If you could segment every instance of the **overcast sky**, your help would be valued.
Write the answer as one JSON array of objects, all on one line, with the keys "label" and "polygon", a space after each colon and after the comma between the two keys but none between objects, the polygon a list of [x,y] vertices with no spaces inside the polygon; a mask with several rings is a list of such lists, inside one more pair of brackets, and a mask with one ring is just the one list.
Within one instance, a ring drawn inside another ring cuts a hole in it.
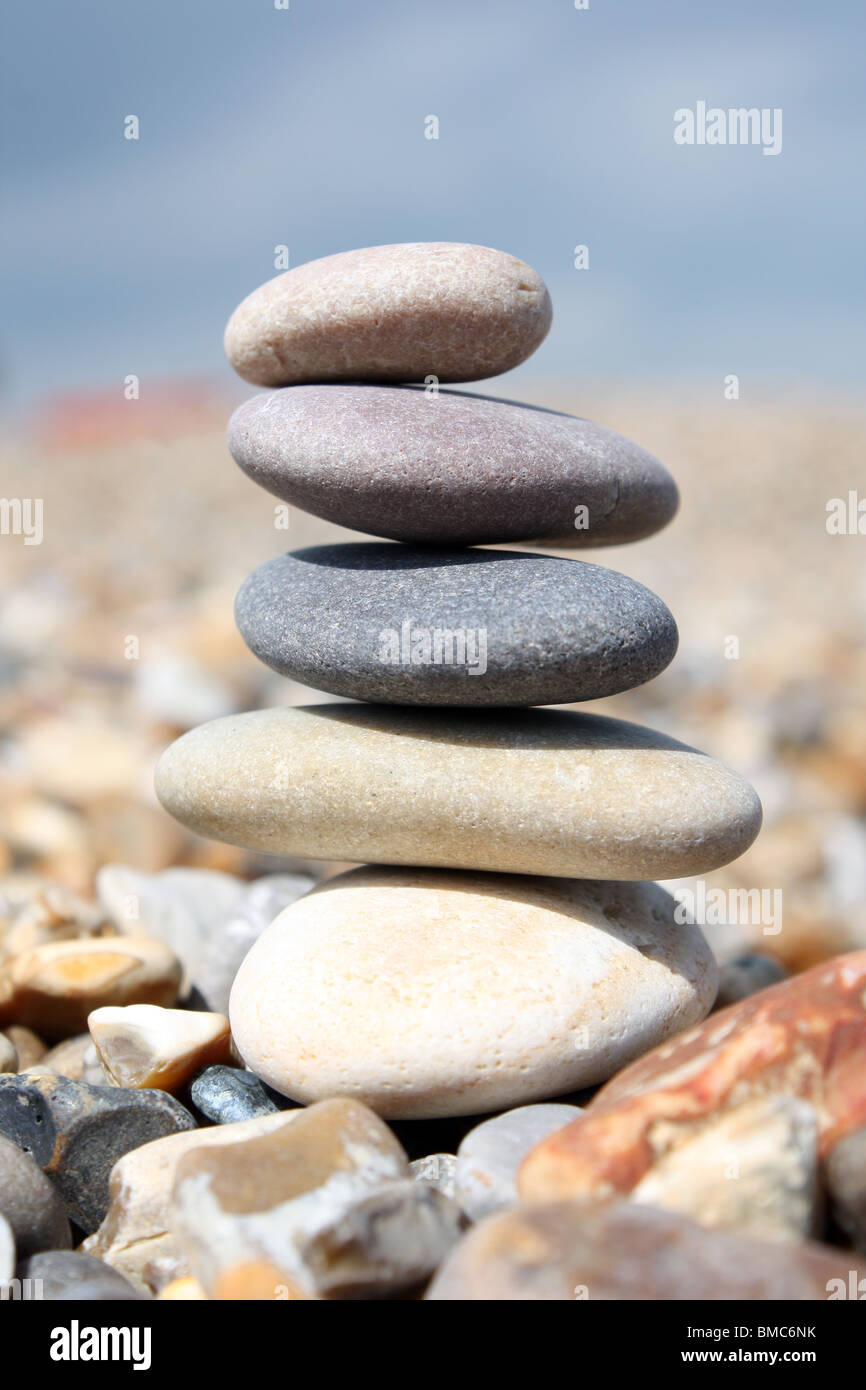
[{"label": "overcast sky", "polygon": [[[432,239],[480,242],[518,254],[544,275],[554,296],[555,323],[531,370],[577,380],[587,373],[655,375],[758,373],[832,384],[858,381],[866,358],[864,331],[864,34],[863,0],[821,5],[790,0],[592,0],[588,12],[565,0],[297,0],[283,11],[267,0],[41,0],[8,8],[2,24],[3,252],[6,295],[0,337],[3,393],[12,401],[138,375],[221,372],[223,324],[237,301],[273,272],[274,245],[288,244],[292,264],[360,245]],[[754,147],[675,144],[674,111],[702,102],[719,107],[782,108],[782,152],[773,158]],[[572,268],[576,244],[589,245],[590,269]],[[124,140],[124,116],[140,120],[140,140]],[[439,140],[423,138],[428,115],[439,118]]]}]

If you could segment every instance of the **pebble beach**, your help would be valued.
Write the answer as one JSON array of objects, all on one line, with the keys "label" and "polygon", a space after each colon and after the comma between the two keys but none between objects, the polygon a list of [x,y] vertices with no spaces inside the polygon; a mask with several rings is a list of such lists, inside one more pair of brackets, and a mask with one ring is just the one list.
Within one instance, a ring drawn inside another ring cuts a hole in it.
[{"label": "pebble beach", "polygon": [[229,319],[225,352],[243,383],[163,384],[148,404],[84,395],[4,428],[8,495],[43,499],[42,537],[4,536],[0,626],[0,1280],[40,1278],[47,1300],[826,1300],[866,1275],[866,599],[856,534],[833,534],[827,514],[849,491],[865,420],[853,403],[763,389],[760,399],[709,400],[693,387],[539,381],[529,401],[504,399],[495,377],[530,359],[556,316],[540,275],[505,252],[443,242],[350,251],[297,268],[254,290]]}]

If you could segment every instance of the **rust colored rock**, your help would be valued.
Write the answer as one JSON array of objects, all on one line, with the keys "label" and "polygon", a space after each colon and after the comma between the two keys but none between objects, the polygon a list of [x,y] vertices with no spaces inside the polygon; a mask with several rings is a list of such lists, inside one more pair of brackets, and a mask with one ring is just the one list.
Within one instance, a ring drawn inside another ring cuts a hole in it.
[{"label": "rust colored rock", "polygon": [[866,950],[841,956],[739,1002],[657,1048],[623,1070],[595,1096],[583,1117],[548,1138],[528,1155],[519,1172],[518,1189],[523,1200],[599,1197],[630,1193],[659,1159],[695,1135],[706,1121],[760,1096],[788,1095],[808,1100],[819,1114],[818,1154],[826,1154],[840,1139],[866,1123]]}]

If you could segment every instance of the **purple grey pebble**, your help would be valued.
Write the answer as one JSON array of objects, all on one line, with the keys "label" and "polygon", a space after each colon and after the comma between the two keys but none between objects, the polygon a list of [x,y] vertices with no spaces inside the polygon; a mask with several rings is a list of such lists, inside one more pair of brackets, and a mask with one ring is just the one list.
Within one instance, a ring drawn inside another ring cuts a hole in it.
[{"label": "purple grey pebble", "polygon": [[413,705],[526,706],[590,700],[618,693],[652,679],[672,661],[679,640],[674,619],[662,601],[639,583],[615,571],[575,560],[507,551],[416,549],[383,542],[313,547],[273,559],[255,571],[244,583],[236,599],[236,622],[248,646],[266,664],[308,686],[359,700]]},{"label": "purple grey pebble", "polygon": [[280,498],[319,517],[362,532],[409,543],[459,545],[535,540],[560,547],[614,545],[641,539],[661,529],[676,513],[679,498],[673,478],[653,455],[613,431],[568,414],[470,393],[360,384],[291,386],[252,398],[235,410],[228,427],[228,445],[237,463],[257,483]]}]

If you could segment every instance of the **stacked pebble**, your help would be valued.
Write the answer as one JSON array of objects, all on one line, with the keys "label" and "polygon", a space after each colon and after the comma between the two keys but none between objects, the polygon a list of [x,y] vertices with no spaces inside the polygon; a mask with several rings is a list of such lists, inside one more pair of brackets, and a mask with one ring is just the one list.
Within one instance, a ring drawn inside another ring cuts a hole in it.
[{"label": "stacked pebble", "polygon": [[251,650],[278,672],[357,703],[259,711],[209,722],[178,740],[160,759],[156,788],[165,807],[192,830],[255,850],[364,863],[287,907],[252,947],[236,977],[230,1004],[232,1036],[249,1069],[277,1092],[306,1104],[342,1095],[394,1120],[478,1114],[591,1087],[709,1012],[718,986],[715,962],[699,929],[677,924],[672,898],[649,879],[708,872],[746,850],[758,830],[761,809],[752,788],[719,763],[649,729],[594,715],[515,708],[582,701],[625,691],[658,675],[676,653],[677,629],[664,603],[641,585],[607,568],[547,555],[468,547],[533,540],[558,547],[624,543],[658,531],[677,509],[677,488],[658,460],[618,435],[573,416],[440,388],[440,383],[480,380],[515,367],[534,351],[549,329],[552,307],[543,281],[528,265],[488,247],[421,243],[360,250],[316,261],[275,278],[247,298],[227,325],[226,351],[241,377],[274,390],[239,407],[228,428],[231,452],[247,474],[287,503],[389,541],[314,547],[265,563],[238,593],[236,620]]},{"label": "stacked pebble", "polygon": [[[315,887],[305,874],[271,875],[250,885],[211,869],[175,868],[155,875],[108,863],[97,876],[98,904],[38,883],[0,910],[0,1297],[70,1300],[331,1299],[425,1296],[429,1299],[854,1298],[866,1287],[866,950],[781,981],[768,961],[745,960],[722,982],[729,1009],[708,1019],[718,974],[701,932],[681,925],[655,877],[700,872],[737,855],[756,833],[760,810],[751,789],[712,760],[650,730],[595,716],[515,707],[590,698],[646,681],[672,658],[677,636],[669,613],[654,595],[607,569],[539,555],[465,548],[483,540],[557,540],[568,517],[586,507],[589,523],[571,542],[628,541],[659,527],[675,509],[676,490],[659,463],[612,434],[553,413],[439,390],[437,382],[505,371],[536,347],[550,320],[546,290],[529,268],[485,248],[410,246],[356,253],[296,270],[253,295],[229,326],[229,353],[247,376],[282,389],[240,408],[231,430],[239,461],[285,498],[404,543],[322,547],[267,564],[243,586],[237,614],[249,644],[273,666],[337,694],[379,701],[249,714],[196,729],[164,754],[157,780],[164,802],[192,827],[260,850],[371,862]],[[433,391],[380,384],[424,377]],[[606,1081],[588,1100],[570,1091]]]}]

